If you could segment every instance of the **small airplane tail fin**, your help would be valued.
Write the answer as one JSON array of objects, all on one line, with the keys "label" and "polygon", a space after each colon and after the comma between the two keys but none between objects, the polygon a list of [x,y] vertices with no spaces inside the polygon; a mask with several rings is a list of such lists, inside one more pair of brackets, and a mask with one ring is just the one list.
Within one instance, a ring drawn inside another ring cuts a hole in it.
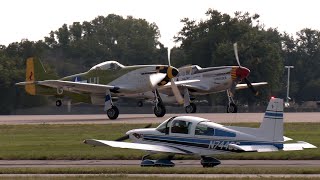
[{"label": "small airplane tail fin", "polygon": [[51,75],[46,72],[40,59],[33,57],[31,57],[26,60],[26,73],[25,82],[21,82],[16,84],[19,85],[25,85],[25,90],[28,94],[32,95],[36,95],[36,83],[34,82],[38,81],[50,79],[57,79],[57,77],[53,75]]},{"label": "small airplane tail fin", "polygon": [[259,133],[267,140],[272,141],[284,141],[283,134],[283,99],[275,98],[271,98],[266,111],[262,122],[259,129]]}]

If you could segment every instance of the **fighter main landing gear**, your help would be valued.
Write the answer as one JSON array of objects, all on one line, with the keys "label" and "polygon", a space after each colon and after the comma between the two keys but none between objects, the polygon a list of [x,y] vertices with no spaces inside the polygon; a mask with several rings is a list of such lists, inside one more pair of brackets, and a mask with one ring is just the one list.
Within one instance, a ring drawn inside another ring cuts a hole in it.
[{"label": "fighter main landing gear", "polygon": [[158,92],[158,90],[155,90],[154,94],[155,96],[155,102],[154,113],[156,116],[157,117],[162,117],[166,114],[166,110],[165,106],[164,106],[161,98]]},{"label": "fighter main landing gear", "polygon": [[227,113],[237,113],[237,106],[234,102],[233,98],[233,94],[229,91],[231,90],[227,90],[227,94],[229,103],[228,102],[227,109]]},{"label": "fighter main landing gear", "polygon": [[190,98],[189,90],[186,88],[184,88],[184,102],[185,112],[188,113],[196,113],[197,108],[195,104],[190,102],[191,101]]},{"label": "fighter main landing gear", "polygon": [[112,105],[112,107],[111,108],[107,110],[107,115],[109,118],[109,119],[113,120],[118,118],[119,114],[119,111],[117,107]]},{"label": "fighter main landing gear", "polygon": [[106,93],[105,100],[105,104],[104,109],[107,113],[107,117],[108,116],[110,120],[114,120],[118,118],[119,114],[119,109],[113,104],[111,94],[109,90],[107,90]]},{"label": "fighter main landing gear", "polygon": [[194,103],[190,103],[189,105],[185,107],[185,112],[188,113],[196,113],[197,108],[195,104]]}]

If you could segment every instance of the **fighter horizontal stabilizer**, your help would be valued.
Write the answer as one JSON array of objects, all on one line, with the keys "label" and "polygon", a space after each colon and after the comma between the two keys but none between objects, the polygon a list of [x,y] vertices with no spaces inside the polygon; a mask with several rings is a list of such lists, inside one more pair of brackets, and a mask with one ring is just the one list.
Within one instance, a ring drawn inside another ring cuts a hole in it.
[{"label": "fighter horizontal stabilizer", "polygon": [[[246,84],[237,84],[236,86],[236,90],[244,89],[248,88],[248,85]],[[262,86],[262,85],[266,85],[269,83],[265,82],[261,82],[257,83],[251,83],[253,87]]]},{"label": "fighter horizontal stabilizer", "polygon": [[286,151],[301,150],[309,148],[317,148],[317,147],[309,143],[302,141],[297,141],[297,143],[291,143],[283,144],[283,150]]},{"label": "fighter horizontal stabilizer", "polygon": [[137,143],[122,142],[114,141],[98,140],[93,139],[89,139],[84,141],[85,145],[86,144],[97,146],[108,146],[122,148],[132,149],[136,149],[148,151],[163,152],[168,153],[187,154],[193,154],[192,152],[184,150],[180,150],[180,149],[168,146],[160,145],[145,144]]},{"label": "fighter horizontal stabilizer", "polygon": [[247,152],[268,152],[276,151],[280,150],[276,147],[272,145],[242,145],[230,144],[228,145],[234,149]]}]

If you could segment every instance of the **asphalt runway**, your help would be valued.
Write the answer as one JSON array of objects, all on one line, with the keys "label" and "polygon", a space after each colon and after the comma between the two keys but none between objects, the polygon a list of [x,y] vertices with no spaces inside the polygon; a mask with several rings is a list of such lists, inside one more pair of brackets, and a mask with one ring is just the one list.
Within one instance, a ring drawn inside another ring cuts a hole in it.
[{"label": "asphalt runway", "polygon": [[[0,168],[6,168],[29,167],[95,167],[108,167],[135,166],[139,167],[141,160],[0,160]],[[221,160],[221,164],[217,167],[320,167],[320,160]],[[202,167],[199,160],[173,160],[175,167]]]},{"label": "asphalt runway", "polygon": [[[10,115],[0,116],[0,124],[101,124],[126,123],[137,124],[156,123],[160,123],[169,118],[173,116],[187,115],[190,116],[190,115],[205,118],[217,123],[228,123],[251,122],[261,122],[264,115],[264,113],[196,113],[194,114],[168,114],[161,118],[157,118],[152,114],[120,114],[118,119],[114,120],[109,120],[105,114],[83,115]],[[320,122],[320,112],[313,112],[309,113],[284,113],[284,122]]]}]

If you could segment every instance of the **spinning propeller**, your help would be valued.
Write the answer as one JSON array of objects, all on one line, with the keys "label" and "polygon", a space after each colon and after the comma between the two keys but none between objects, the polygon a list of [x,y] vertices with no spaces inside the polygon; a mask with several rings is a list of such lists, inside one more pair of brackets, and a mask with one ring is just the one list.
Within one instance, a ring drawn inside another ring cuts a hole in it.
[{"label": "spinning propeller", "polygon": [[256,96],[258,95],[258,91],[252,86],[251,82],[247,78],[250,72],[250,70],[249,69],[242,66],[241,65],[239,59],[237,45],[237,43],[234,43],[234,49],[235,57],[239,66],[236,70],[236,80],[235,80],[233,85],[231,89],[232,93],[234,93],[235,87],[238,82],[242,80],[244,80],[248,87]]},{"label": "spinning propeller", "polygon": [[[183,104],[184,103],[184,99],[181,94],[173,78],[171,78],[171,85],[172,91],[176,99],[176,100],[179,104]],[[168,46],[168,61],[170,67],[171,65],[170,54],[171,48],[170,50]]]}]

